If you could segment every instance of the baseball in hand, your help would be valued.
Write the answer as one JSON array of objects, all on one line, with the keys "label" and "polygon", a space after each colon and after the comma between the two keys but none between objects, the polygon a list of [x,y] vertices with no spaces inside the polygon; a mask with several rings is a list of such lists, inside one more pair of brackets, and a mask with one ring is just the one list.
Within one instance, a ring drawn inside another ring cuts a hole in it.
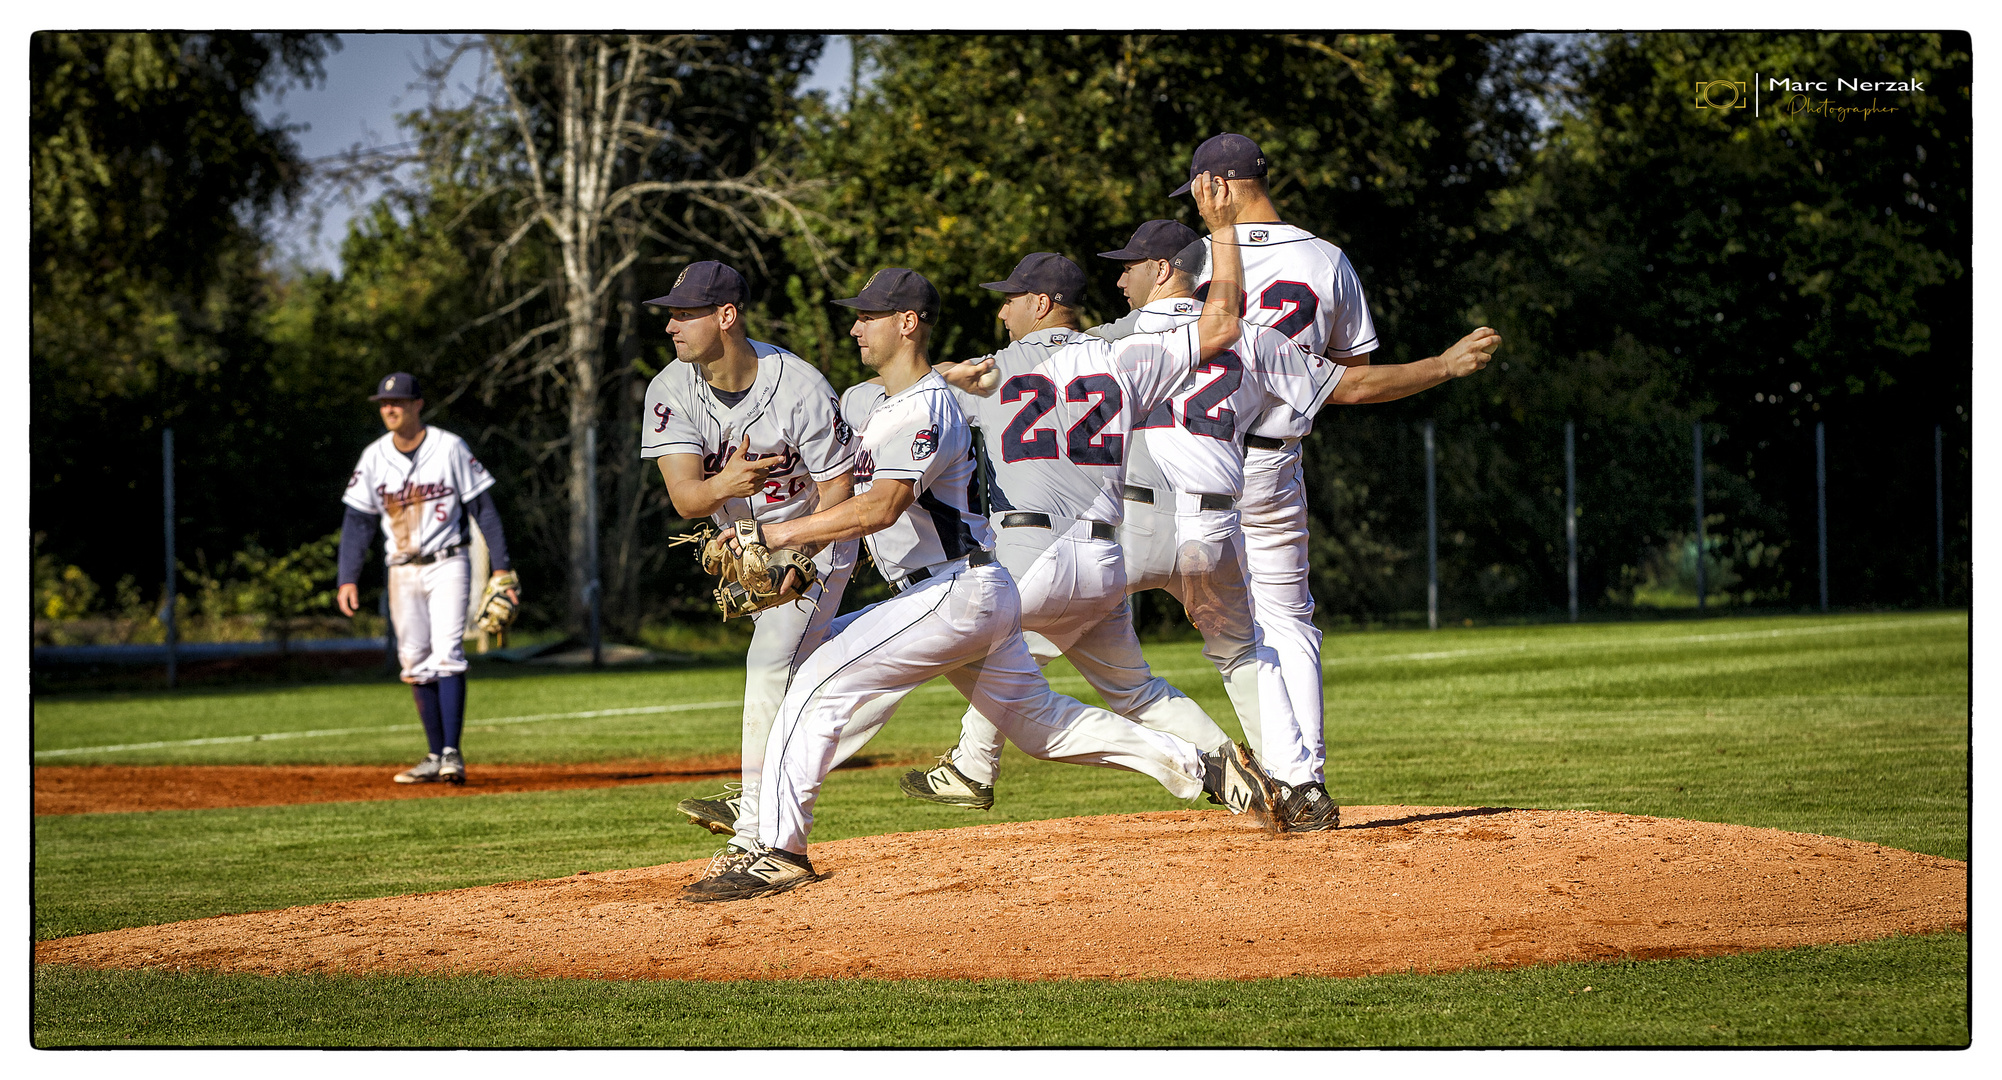
[{"label": "baseball in hand", "polygon": [[997,369],[990,369],[978,377],[977,384],[979,391],[983,394],[991,393],[997,388],[1001,380]]}]

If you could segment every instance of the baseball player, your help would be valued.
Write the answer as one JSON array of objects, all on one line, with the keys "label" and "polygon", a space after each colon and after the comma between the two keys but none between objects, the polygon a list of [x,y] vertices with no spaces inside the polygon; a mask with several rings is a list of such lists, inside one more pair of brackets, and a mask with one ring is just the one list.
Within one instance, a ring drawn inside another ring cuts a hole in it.
[{"label": "baseball player", "polygon": [[[1265,762],[1277,778],[1299,792],[1293,802],[1320,810],[1294,823],[1298,829],[1333,828],[1338,816],[1325,796],[1321,633],[1312,618],[1313,601],[1308,581],[1308,526],[1300,440],[1312,430],[1313,414],[1281,407],[1262,415],[1245,433],[1244,490],[1239,509],[1253,605],[1264,639],[1276,653],[1295,717],[1285,728],[1299,732],[1302,744]],[[1225,200],[1234,208],[1245,276],[1243,311],[1246,321],[1275,328],[1314,354],[1336,359],[1350,368],[1365,366],[1378,341],[1360,283],[1346,255],[1337,247],[1281,220],[1266,187],[1267,161],[1255,142],[1241,135],[1224,133],[1203,142],[1192,155],[1191,179],[1204,172],[1224,178]],[[1197,271],[1198,298],[1209,281],[1206,271]],[[1185,183],[1171,197],[1191,191]]]},{"label": "baseball player", "polygon": [[[743,315],[747,287],[740,273],[718,261],[688,265],[667,294],[646,302],[669,310],[667,330],[678,356],[651,381],[645,398],[640,455],[656,460],[677,513],[690,520],[707,516],[727,530],[738,519],[768,524],[795,519],[843,503],[852,490],[853,436],[840,417],[833,389],[817,369],[783,348],[749,339]],[[718,868],[752,847],[757,833],[759,788],[766,742],[792,672],[823,640],[853,569],[858,544],[850,539],[811,551],[819,579],[800,599],[757,612],[745,663],[741,787],[713,798],[684,800],[677,807],[693,823],[733,838],[712,863]]]},{"label": "baseball player", "polygon": [[[1190,743],[1052,693],[1021,638],[1018,595],[1008,572],[993,560],[993,530],[970,506],[974,461],[970,432],[944,378],[931,370],[925,353],[939,301],[935,289],[913,270],[879,270],[857,297],[837,302],[858,310],[853,330],[864,365],[881,374],[880,387],[850,397],[859,446],[855,497],[829,510],[772,526],[764,534],[773,548],[866,536],[872,558],[897,593],[889,599],[837,620],[829,639],[802,665],[788,689],[765,756],[757,852],[690,886],[683,898],[696,901],[740,900],[794,888],[817,878],[806,851],[813,805],[827,772],[886,721],[906,693],[942,674],[1019,746],[1036,757],[1127,769],[1153,776],[1180,799],[1211,791],[1237,812],[1266,813],[1269,784],[1241,746],[1205,756]],[[1235,343],[1237,320],[1217,318],[1164,337],[1164,347],[1210,357]]]},{"label": "baseball player", "polygon": [[[1290,716],[1277,726],[1278,746],[1270,738],[1259,740],[1268,767],[1282,783],[1287,828],[1296,832],[1338,827],[1338,808],[1325,792],[1321,633],[1312,620],[1313,601],[1308,584],[1308,530],[1299,440],[1312,430],[1313,412],[1279,405],[1260,416],[1244,434],[1243,494],[1238,507],[1255,620],[1280,664]],[[1246,287],[1239,299],[1245,321],[1274,328],[1314,354],[1338,360],[1350,369],[1365,369],[1378,341],[1358,279],[1343,251],[1280,219],[1266,188],[1267,161],[1255,142],[1227,132],[1204,142],[1193,154],[1189,181],[1170,194],[1191,192],[1197,176],[1206,174],[1223,179],[1223,201],[1231,208]],[[1405,367],[1427,366],[1400,376],[1411,379],[1432,371],[1431,364],[1478,355],[1478,365],[1454,375],[1480,370],[1500,339],[1482,327],[1440,356]],[[1425,388],[1392,389],[1382,378],[1352,370],[1336,400],[1347,404],[1390,399]],[[1195,298],[1206,296],[1209,273],[1197,267]],[[1166,275],[1156,267],[1141,270]]]},{"label": "baseball player", "polygon": [[[1228,744],[1229,738],[1197,703],[1151,673],[1133,629],[1118,538],[1127,443],[1133,423],[1166,399],[1188,375],[1189,367],[1164,363],[1162,347],[1139,336],[1115,345],[1082,335],[1074,308],[1085,284],[1083,271],[1061,255],[1037,252],[1022,259],[1006,280],[982,284],[1007,296],[998,314],[1013,344],[973,363],[980,374],[995,373],[997,391],[956,394],[956,400],[985,443],[990,522],[997,534],[995,554],[1017,584],[1025,642],[1039,667],[1064,654],[1102,697],[1110,710],[1150,728],[1174,734],[1208,753]],[[962,721],[961,741],[931,770],[915,770],[902,777],[899,789],[913,798],[979,809],[992,808],[1002,734],[978,709],[969,708]],[[959,365],[940,365],[951,382]]]},{"label": "baseball player", "polygon": [[[378,527],[384,538],[390,611],[404,683],[410,684],[430,749],[423,761],[393,777],[396,783],[465,783],[466,769],[461,746],[466,697],[464,640],[471,580],[467,516],[476,521],[488,546],[493,586],[514,582],[499,516],[490,491],[495,481],[456,434],[422,423],[423,396],[415,375],[399,371],[382,379],[373,395],[387,433],[364,450],[342,496],[346,508],[339,547],[337,604],[351,618],[359,608],[357,584],[370,532]],[[509,601],[519,602],[519,588],[508,588]]]}]

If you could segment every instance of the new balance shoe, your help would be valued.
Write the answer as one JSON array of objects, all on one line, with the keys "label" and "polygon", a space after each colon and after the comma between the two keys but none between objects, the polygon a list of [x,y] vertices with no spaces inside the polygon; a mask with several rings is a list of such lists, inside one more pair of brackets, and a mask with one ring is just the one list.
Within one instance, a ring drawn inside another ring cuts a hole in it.
[{"label": "new balance shoe", "polygon": [[682,895],[682,899],[694,902],[731,901],[749,899],[783,892],[819,879],[806,856],[775,849],[766,849],[752,855],[740,865],[733,866],[712,877],[706,877],[691,884]]},{"label": "new balance shoe", "polygon": [[939,765],[930,770],[911,770],[898,780],[900,791],[909,797],[930,802],[981,810],[991,809],[994,804],[994,786],[973,781],[955,767],[950,752],[941,756]]},{"label": "new balance shoe", "polygon": [[699,880],[707,880],[744,867],[755,857],[755,853],[732,845],[726,845],[712,855]]},{"label": "new balance shoe", "polygon": [[427,754],[425,759],[414,766],[393,776],[394,782],[401,784],[424,783],[436,783],[441,779],[442,758],[438,753]]},{"label": "new balance shoe", "polygon": [[439,768],[439,777],[440,781],[462,786],[466,781],[466,771],[462,753],[457,748],[447,747],[443,752]]},{"label": "new balance shoe", "polygon": [[676,810],[688,817],[688,823],[704,828],[717,835],[735,836],[735,824],[741,808],[742,784],[727,784],[724,792],[710,798],[688,798],[677,803]]},{"label": "new balance shoe", "polygon": [[1296,787],[1289,787],[1282,793],[1279,816],[1283,821],[1287,832],[1307,832],[1333,830],[1340,827],[1339,806],[1327,793],[1323,782],[1314,782]]},{"label": "new balance shoe", "polygon": [[1262,826],[1275,831],[1283,831],[1284,823],[1276,815],[1274,808],[1278,802],[1277,787],[1257,765],[1255,757],[1248,748],[1238,743],[1232,743],[1201,755],[1204,765],[1204,791],[1215,801],[1236,814],[1250,813]]}]

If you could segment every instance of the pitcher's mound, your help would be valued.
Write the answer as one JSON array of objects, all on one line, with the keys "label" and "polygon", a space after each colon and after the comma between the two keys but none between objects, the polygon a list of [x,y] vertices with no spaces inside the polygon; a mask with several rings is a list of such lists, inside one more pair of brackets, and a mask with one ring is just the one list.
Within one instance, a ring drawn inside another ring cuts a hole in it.
[{"label": "pitcher's mound", "polygon": [[1610,958],[1702,955],[1966,928],[1967,864],[1855,841],[1765,829],[1594,812],[1373,806],[1344,808],[1342,830],[1272,838],[1222,811],[1194,810],[1004,824],[852,839],[813,846],[813,860],[826,879],[761,900],[696,905],[677,899],[703,862],[215,918],[41,942],[37,961],[108,967],[193,967],[245,972],[492,973],[563,977],[740,979],[858,976],[979,978],[1340,976]]}]

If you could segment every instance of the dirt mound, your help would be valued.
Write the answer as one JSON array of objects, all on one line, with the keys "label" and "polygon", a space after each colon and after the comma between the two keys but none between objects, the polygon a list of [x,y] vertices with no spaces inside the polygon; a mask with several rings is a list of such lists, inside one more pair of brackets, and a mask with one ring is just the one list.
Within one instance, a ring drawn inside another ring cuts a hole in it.
[{"label": "dirt mound", "polygon": [[207,919],[40,942],[36,961],[107,967],[203,968],[245,972],[496,973],[557,977],[737,979],[858,976],[1043,978],[1347,976],[1623,957],[1659,959],[1967,928],[1967,864],[1849,840],[1729,825],[1577,811],[1376,806],[1344,808],[1341,831],[1273,838],[1220,811],[1180,811],[1018,823],[860,838],[815,845],[812,858],[825,879],[777,896],[735,903],[691,904],[677,899],[702,862]]},{"label": "dirt mound", "polygon": [[[634,761],[564,765],[493,765],[472,763],[465,786],[437,784],[395,784],[391,778],[401,767],[369,766],[39,766],[34,769],[34,813],[38,815],[190,809],[455,796],[699,780],[736,780],[741,768],[736,754],[668,761]],[[889,763],[888,759],[858,757],[843,763],[843,768],[868,767]]]}]

